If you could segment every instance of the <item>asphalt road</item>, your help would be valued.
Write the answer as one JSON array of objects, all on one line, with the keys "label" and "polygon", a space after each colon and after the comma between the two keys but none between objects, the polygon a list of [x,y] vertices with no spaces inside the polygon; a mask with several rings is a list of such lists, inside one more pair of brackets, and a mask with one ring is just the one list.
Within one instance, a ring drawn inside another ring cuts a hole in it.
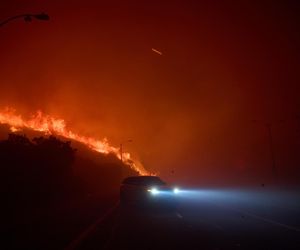
[{"label": "asphalt road", "polygon": [[183,191],[179,196],[179,204],[178,213],[171,213],[155,211],[145,211],[141,209],[131,208],[125,209],[118,207],[106,218],[100,222],[88,236],[79,243],[75,249],[193,249],[210,249],[215,250],[220,249],[300,249],[300,206],[298,192],[266,191],[257,190],[253,191],[217,190],[196,190],[192,191]]},{"label": "asphalt road", "polygon": [[23,204],[11,211],[5,210],[3,208],[5,204],[1,204],[0,222],[1,220],[0,235],[0,249],[6,250],[10,249],[45,250],[63,249],[76,239],[83,230],[88,227],[116,203],[117,196],[94,196],[88,197],[84,196],[77,199],[67,199],[60,201],[49,203],[41,204],[34,206],[25,200]]}]

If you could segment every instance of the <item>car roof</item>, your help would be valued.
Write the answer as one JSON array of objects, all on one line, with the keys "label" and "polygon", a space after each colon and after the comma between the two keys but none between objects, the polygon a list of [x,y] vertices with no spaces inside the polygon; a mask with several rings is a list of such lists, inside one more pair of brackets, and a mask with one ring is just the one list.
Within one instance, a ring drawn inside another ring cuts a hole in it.
[{"label": "car roof", "polygon": [[162,181],[159,177],[155,176],[134,176],[132,177],[128,177],[124,179],[122,183],[124,184],[141,185],[141,186],[148,185],[166,185],[166,183]]}]

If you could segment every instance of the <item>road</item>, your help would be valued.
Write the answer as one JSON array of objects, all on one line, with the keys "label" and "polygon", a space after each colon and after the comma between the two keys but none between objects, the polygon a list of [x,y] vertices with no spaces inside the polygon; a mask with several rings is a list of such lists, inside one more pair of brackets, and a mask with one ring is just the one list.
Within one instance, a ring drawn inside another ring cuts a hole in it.
[{"label": "road", "polygon": [[21,207],[16,207],[11,213],[3,208],[5,204],[2,204],[1,210],[0,249],[8,250],[9,249],[51,250],[56,249],[63,249],[73,241],[82,231],[99,218],[99,215],[103,215],[108,209],[114,205],[117,197],[113,196],[84,196],[77,198],[60,200],[56,202],[41,204],[34,206],[24,198],[24,203]]},{"label": "road", "polygon": [[95,228],[94,232],[90,234],[78,245],[76,249],[176,249],[209,249],[213,250],[232,249],[300,249],[300,207],[298,200],[298,193],[272,191],[264,192],[258,190],[252,191],[216,190],[184,191],[180,194],[178,213],[164,213],[144,211],[137,209],[122,209],[118,207],[109,217],[104,220]]}]

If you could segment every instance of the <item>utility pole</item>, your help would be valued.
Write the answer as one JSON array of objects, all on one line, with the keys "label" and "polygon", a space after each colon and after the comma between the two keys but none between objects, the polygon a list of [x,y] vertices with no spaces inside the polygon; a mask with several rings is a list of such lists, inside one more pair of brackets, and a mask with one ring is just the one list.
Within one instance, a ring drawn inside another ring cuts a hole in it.
[{"label": "utility pole", "polygon": [[278,176],[277,175],[277,172],[275,160],[275,157],[273,145],[272,129],[272,125],[271,123],[267,123],[266,126],[268,131],[269,141],[270,150],[272,162],[272,172],[274,177]]},{"label": "utility pole", "polygon": [[[120,158],[122,164],[123,162],[123,144],[127,143],[128,142],[132,142],[131,138],[130,140],[126,140],[126,141],[120,143]],[[124,175],[123,170],[123,166],[121,166],[121,174],[120,172],[121,176],[121,179],[123,179]]]},{"label": "utility pole", "polygon": [[[272,166],[272,174],[274,178],[276,178],[278,173],[277,174],[277,169],[275,159],[274,145],[273,140],[272,127],[272,123],[268,122],[269,123],[265,123],[265,125],[267,129],[268,135],[269,147],[271,156]],[[263,121],[256,120],[252,120],[252,122],[257,123],[255,122],[259,122],[261,123]]]},{"label": "utility pole", "polygon": [[123,145],[121,142],[120,147],[120,155],[121,161],[123,164]]},{"label": "utility pole", "polygon": [[132,142],[131,138],[130,140],[125,141],[121,143],[120,144],[120,159],[123,164],[123,144],[127,143],[128,142]]}]

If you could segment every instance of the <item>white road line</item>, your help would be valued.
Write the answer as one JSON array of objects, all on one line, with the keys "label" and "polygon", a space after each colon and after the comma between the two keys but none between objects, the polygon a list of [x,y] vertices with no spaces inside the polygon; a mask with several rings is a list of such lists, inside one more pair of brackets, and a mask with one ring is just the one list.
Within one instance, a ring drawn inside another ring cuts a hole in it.
[{"label": "white road line", "polygon": [[244,211],[234,208],[222,205],[216,203],[212,203],[220,207],[237,212],[241,214],[247,215],[256,219],[259,220],[278,226],[283,227],[287,229],[295,231],[300,232],[300,229],[296,227],[284,224],[273,220],[262,217],[258,215],[254,214]]},{"label": "white road line", "polygon": [[248,212],[240,211],[240,213],[243,213],[254,218],[261,220],[268,223],[283,227],[287,229],[292,230],[299,232],[300,232],[300,229],[296,227],[284,224],[273,220],[262,217]]},{"label": "white road line", "polygon": [[109,248],[111,244],[114,239],[115,235],[115,232],[118,226],[118,222],[117,224],[118,220],[119,222],[120,212],[116,217],[113,223],[111,230],[110,235],[107,240],[102,249],[109,249]]},{"label": "white road line", "polygon": [[96,227],[102,223],[107,217],[113,213],[115,209],[119,206],[119,202],[117,202],[114,206],[107,210],[105,214],[97,219],[96,221],[87,228],[75,239],[63,250],[73,250],[77,248],[91,233],[95,231]]},{"label": "white road line", "polygon": [[178,212],[177,211],[176,215],[179,219],[183,219],[183,216]]}]

